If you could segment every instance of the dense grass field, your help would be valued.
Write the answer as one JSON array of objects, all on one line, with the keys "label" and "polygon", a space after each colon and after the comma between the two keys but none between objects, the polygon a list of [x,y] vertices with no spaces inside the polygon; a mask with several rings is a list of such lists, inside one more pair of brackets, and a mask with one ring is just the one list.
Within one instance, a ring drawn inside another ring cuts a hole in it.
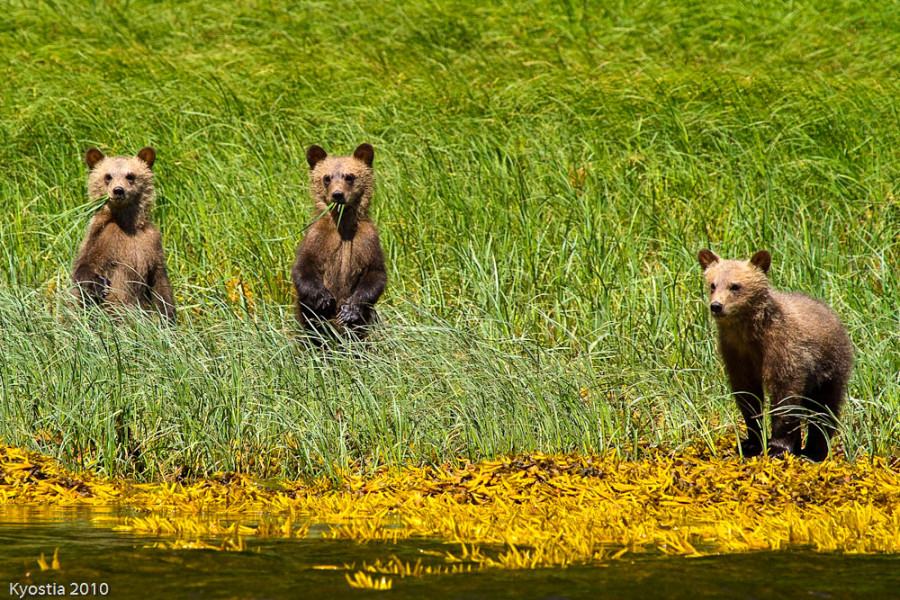
[{"label": "dense grass field", "polygon": [[[840,443],[848,457],[900,454],[900,177],[895,150],[900,146],[900,7],[864,2],[749,3],[741,0],[597,3],[551,2],[241,2],[35,2],[0,0],[0,265],[0,438],[61,457],[68,465],[145,478],[189,477],[229,469],[265,476],[329,473],[336,465],[433,462],[522,451],[608,450],[638,457],[648,445],[672,447],[736,433],[741,425],[717,355],[695,252],[705,246],[726,257],[746,257],[759,248],[773,252],[773,284],[827,300],[845,319],[858,356]],[[305,149],[312,143],[346,154],[364,140],[374,144],[378,188],[372,207],[388,260],[389,285],[380,309],[384,323],[365,346],[342,346],[324,354],[296,341],[289,273],[304,226],[311,220]],[[147,144],[158,148],[155,220],[162,231],[179,308],[179,327],[171,331],[146,318],[119,325],[74,314],[67,306],[71,264],[90,216],[83,151],[93,145],[109,153],[134,153]]]}]

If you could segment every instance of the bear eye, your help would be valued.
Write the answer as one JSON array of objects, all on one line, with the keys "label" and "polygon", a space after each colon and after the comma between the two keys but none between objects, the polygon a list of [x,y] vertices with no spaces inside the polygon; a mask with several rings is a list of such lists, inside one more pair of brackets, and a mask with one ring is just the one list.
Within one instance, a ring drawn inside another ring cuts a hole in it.
[{"label": "bear eye", "polygon": [[112,177],[111,174],[106,174],[105,176],[105,180],[107,183],[111,181]]},{"label": "bear eye", "polygon": [[331,176],[327,175],[323,177],[323,181],[326,185],[330,184],[331,180]]},{"label": "bear eye", "polygon": [[355,180],[355,175],[351,174],[347,174],[345,175],[344,176],[344,180],[348,183],[352,185]]},{"label": "bear eye", "polygon": [[134,182],[135,180],[135,175],[131,173],[130,173],[126,175],[126,180],[128,180],[130,182]]},{"label": "bear eye", "polygon": [[710,289],[711,291],[715,291],[716,289],[716,285],[715,283],[711,283],[710,285]]},{"label": "bear eye", "polygon": [[729,287],[730,291],[738,291],[741,289],[741,285],[737,284],[733,284]]}]

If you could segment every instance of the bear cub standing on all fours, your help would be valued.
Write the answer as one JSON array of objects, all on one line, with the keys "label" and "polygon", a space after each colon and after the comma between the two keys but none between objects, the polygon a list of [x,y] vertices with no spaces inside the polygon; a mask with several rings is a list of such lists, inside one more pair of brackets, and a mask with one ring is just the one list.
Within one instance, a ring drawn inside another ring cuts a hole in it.
[{"label": "bear cub standing on all fours", "polygon": [[174,300],[168,277],[160,233],[149,219],[149,211],[154,199],[153,166],[156,154],[153,148],[145,147],[134,157],[106,157],[96,148],[89,149],[84,157],[89,168],[88,191],[91,200],[108,197],[93,217],[73,266],[73,279],[77,286],[74,293],[86,308],[96,304],[113,313],[121,307],[138,307],[161,314],[167,321],[174,324],[176,316]]},{"label": "bear cub standing on all fours", "polygon": [[[767,251],[757,252],[749,261],[721,259],[709,250],[703,249],[697,255],[710,291],[710,309],[718,327],[719,347],[734,395],[747,425],[748,438],[741,441],[740,449],[744,457],[762,454],[762,402],[764,391],[768,394],[772,405],[772,424],[767,450],[770,457],[789,453],[798,454],[818,462],[828,457],[830,439],[835,432],[853,362],[853,350],[847,334],[836,313],[824,303],[800,293],[779,292],[770,287],[767,275],[772,258]],[[807,442],[801,453],[802,416],[808,421]]]},{"label": "bear cub standing on all fours", "polygon": [[376,318],[374,306],[386,286],[385,262],[376,227],[368,216],[368,207],[374,191],[373,147],[365,142],[357,147],[352,156],[330,157],[321,147],[314,145],[307,150],[307,161],[310,167],[311,193],[315,203],[314,215],[323,215],[312,226],[299,247],[292,275],[297,294],[295,313],[297,321],[308,329],[324,332],[323,323],[328,320],[340,331],[348,331],[361,338],[365,336],[369,326]]}]

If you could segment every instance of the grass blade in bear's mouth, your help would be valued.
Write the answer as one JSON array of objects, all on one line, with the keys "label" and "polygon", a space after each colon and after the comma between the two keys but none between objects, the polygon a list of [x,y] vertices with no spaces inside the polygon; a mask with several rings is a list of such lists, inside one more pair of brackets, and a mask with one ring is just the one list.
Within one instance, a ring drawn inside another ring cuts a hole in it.
[{"label": "grass blade in bear's mouth", "polygon": [[332,202],[313,220],[301,229],[300,232],[301,233],[307,230],[319,220],[330,210],[335,206],[334,202]]}]

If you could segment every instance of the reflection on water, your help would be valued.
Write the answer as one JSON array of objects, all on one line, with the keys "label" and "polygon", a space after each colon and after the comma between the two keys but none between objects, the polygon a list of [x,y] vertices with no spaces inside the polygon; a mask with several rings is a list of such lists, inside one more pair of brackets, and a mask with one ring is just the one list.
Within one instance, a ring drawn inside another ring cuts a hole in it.
[{"label": "reflection on water", "polygon": [[[352,589],[346,582],[344,565],[398,556],[402,561],[444,564],[440,558],[424,553],[449,549],[438,541],[408,540],[395,544],[374,543],[364,544],[338,540],[245,538],[248,551],[166,550],[146,547],[169,538],[112,531],[131,511],[0,507],[0,573],[3,579],[1,593],[16,597],[25,585],[60,584],[68,597],[78,583],[108,584],[108,598],[181,598],[190,599],[235,598],[257,599],[357,597],[494,599],[499,598],[688,598],[692,600],[703,598],[900,598],[900,557],[893,555],[844,555],[803,552],[767,552],[692,558],[643,555],[612,561],[603,566],[517,571],[491,570],[468,574],[403,579],[395,577],[392,591],[378,592]],[[41,571],[36,561],[41,554],[50,557],[58,546],[60,569]],[[82,590],[100,595],[100,587],[82,585]],[[329,570],[322,566],[342,567]]]}]

